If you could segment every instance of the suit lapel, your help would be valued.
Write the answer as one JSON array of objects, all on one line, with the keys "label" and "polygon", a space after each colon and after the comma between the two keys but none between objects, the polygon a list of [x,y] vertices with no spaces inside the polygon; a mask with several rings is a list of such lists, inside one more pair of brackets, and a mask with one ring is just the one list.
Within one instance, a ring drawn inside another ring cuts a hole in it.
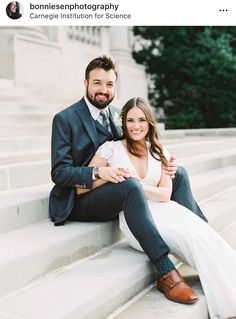
[{"label": "suit lapel", "polygon": [[78,104],[77,108],[75,110],[81,119],[84,126],[86,130],[94,144],[97,149],[99,146],[98,138],[97,133],[96,127],[93,119],[85,102],[83,98],[82,100],[79,101]]},{"label": "suit lapel", "polygon": [[112,134],[101,124],[97,121],[94,121],[90,113],[87,105],[84,100],[85,99],[81,99],[76,106],[75,110],[77,114],[81,119],[84,126],[87,132],[95,146],[96,150],[99,146],[99,140],[97,132],[97,130],[107,137],[110,141],[110,139],[115,139],[115,140],[121,136],[121,132],[119,130],[115,125],[111,110],[109,108],[109,118],[111,126],[112,132]]},{"label": "suit lapel", "polygon": [[95,125],[98,130],[110,138],[112,138],[112,134],[98,121],[95,121]]}]

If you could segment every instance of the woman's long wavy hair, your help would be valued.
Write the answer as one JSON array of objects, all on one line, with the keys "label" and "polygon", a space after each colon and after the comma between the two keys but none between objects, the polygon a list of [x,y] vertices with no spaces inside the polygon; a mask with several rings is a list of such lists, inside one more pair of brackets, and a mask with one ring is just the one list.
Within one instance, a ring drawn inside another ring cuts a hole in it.
[{"label": "woman's long wavy hair", "polygon": [[127,130],[126,122],[128,113],[132,108],[136,107],[142,110],[145,116],[149,126],[147,134],[145,138],[149,143],[149,149],[152,156],[156,159],[161,161],[165,166],[167,164],[167,160],[164,155],[162,146],[159,142],[159,133],[157,127],[157,123],[154,112],[152,108],[149,103],[140,97],[136,97],[131,99],[126,103],[122,109],[122,117],[123,137],[126,139],[128,152],[129,152],[135,156],[141,157],[140,149],[135,141],[131,139]]}]

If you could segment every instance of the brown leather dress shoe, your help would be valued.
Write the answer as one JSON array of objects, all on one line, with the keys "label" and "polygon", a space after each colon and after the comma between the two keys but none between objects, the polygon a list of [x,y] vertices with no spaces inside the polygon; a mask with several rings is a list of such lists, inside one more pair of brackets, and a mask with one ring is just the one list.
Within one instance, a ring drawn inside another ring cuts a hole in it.
[{"label": "brown leather dress shoe", "polygon": [[157,283],[157,289],[164,293],[166,297],[170,300],[175,302],[187,304],[191,304],[195,303],[198,299],[197,295],[194,292],[186,283],[182,276],[181,277],[180,273],[175,269],[170,272],[162,277],[158,278]]}]

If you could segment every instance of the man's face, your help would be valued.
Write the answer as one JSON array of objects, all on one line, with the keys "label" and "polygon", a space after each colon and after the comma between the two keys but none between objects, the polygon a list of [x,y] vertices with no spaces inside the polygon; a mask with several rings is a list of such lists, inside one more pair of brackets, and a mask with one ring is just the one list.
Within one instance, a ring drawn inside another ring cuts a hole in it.
[{"label": "man's face", "polygon": [[100,68],[97,68],[92,70],[89,74],[89,77],[87,81],[85,78],[84,85],[85,83],[86,92],[86,96],[92,105],[93,105],[99,109],[103,109],[108,105],[109,105],[114,98],[115,93],[116,81],[116,76],[114,70],[112,70],[106,71]]}]

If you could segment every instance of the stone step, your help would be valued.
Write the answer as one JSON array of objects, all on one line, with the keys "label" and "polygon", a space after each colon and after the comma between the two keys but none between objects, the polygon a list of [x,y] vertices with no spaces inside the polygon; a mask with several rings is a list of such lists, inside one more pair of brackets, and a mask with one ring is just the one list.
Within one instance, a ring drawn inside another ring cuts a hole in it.
[{"label": "stone step", "polygon": [[[3,260],[3,267],[0,268],[1,269],[0,273],[3,278],[3,288],[2,295],[5,295],[6,292],[10,292],[16,289],[21,287],[25,284],[29,284],[33,280],[39,278],[41,275],[53,270],[74,260],[77,258],[76,252],[72,252],[72,258],[70,252],[75,248],[84,249],[83,254],[79,256],[81,258],[90,254],[94,252],[92,249],[90,252],[90,246],[85,248],[87,242],[90,237],[95,237],[95,243],[97,243],[97,238],[93,235],[88,235],[86,230],[84,235],[78,234],[78,223],[71,223],[64,227],[54,228],[51,223],[45,222],[44,223],[32,226],[27,227],[23,230],[19,230],[19,231],[13,233],[19,233],[22,231],[22,235],[18,237],[18,240],[12,238],[12,243],[8,246],[8,241],[13,232],[8,234],[2,235],[1,239],[5,237],[5,241],[0,240],[3,245],[8,248],[3,249],[3,251],[7,251],[6,255],[10,250],[10,259],[8,254],[6,260]],[[36,306],[37,311],[37,306],[43,308],[41,304],[44,304],[44,299],[41,298],[47,289],[41,288],[41,284],[48,283],[48,287],[54,287],[55,283],[53,279],[49,284],[48,281],[48,277],[50,281],[51,275],[47,275],[42,281],[40,280],[33,284],[32,289],[37,292],[32,292],[31,287],[29,290],[25,289],[20,293],[7,299],[3,300],[0,304],[0,319],[2,314],[7,317],[16,316],[16,315],[22,319],[38,318],[34,316],[33,310],[34,306],[33,306],[31,310],[31,300],[35,301],[35,305],[37,299],[35,294],[38,294],[37,286],[39,290],[42,293]],[[68,308],[62,305],[61,311],[57,313],[55,308],[53,308],[53,314],[55,317],[51,316],[51,310],[47,309],[50,314],[49,319],[62,318],[61,313],[63,313],[63,318],[73,318],[77,317],[78,310],[80,316],[81,310],[81,305],[76,308],[75,301],[72,307],[75,311],[70,309],[67,311]],[[131,298],[144,288],[148,285],[147,281],[140,290],[136,291],[132,296],[127,297],[121,302],[116,298],[114,296],[114,307],[108,311],[104,314],[99,317],[94,317],[95,318],[103,318],[111,312]],[[104,223],[104,227],[100,233],[105,234],[108,238],[112,235],[114,231],[117,231],[117,237],[114,241],[120,236],[117,225],[113,223],[112,227],[105,226],[108,223]],[[202,184],[205,189],[207,183],[203,183],[200,181],[210,180],[208,173],[201,174],[201,179],[198,180],[200,184],[198,186],[195,178],[194,192],[199,190],[197,186],[202,187]],[[226,184],[224,181],[225,177],[224,174],[225,170],[218,170],[220,169],[214,171],[218,173],[218,182],[222,187],[223,190],[229,181]],[[89,306],[89,302],[94,303],[93,299],[88,301],[88,306],[84,306],[92,311],[80,318],[93,318],[93,315],[95,314],[97,310],[91,309],[91,306]],[[224,217],[224,227],[226,224],[226,220],[224,212],[221,209],[221,215],[217,210],[217,217],[218,219],[217,228],[220,224],[220,219]],[[233,222],[233,211],[235,211],[235,206],[231,205],[233,206],[227,207],[228,214],[230,215],[230,221]],[[30,308],[29,313],[21,313],[22,309],[28,311],[25,305],[26,301],[29,296],[29,300]],[[60,229],[64,229],[66,228],[71,230],[68,231],[69,235],[63,231],[57,236],[54,230]],[[98,313],[100,314],[101,309],[107,309],[108,302],[106,303],[101,303],[98,308]],[[226,179],[228,179],[229,172],[235,172],[235,166],[228,168],[228,176],[226,172]],[[97,275],[93,281],[96,282],[95,286],[100,288],[99,281],[97,285]],[[10,197],[12,194],[14,199],[14,192],[4,192]],[[229,195],[224,197],[222,194],[222,200],[228,200],[230,199]],[[25,231],[31,228],[31,231],[29,230],[29,235],[25,237]],[[9,282],[8,278],[12,276],[8,274],[16,274]],[[65,273],[70,273],[70,266],[68,269],[66,266]],[[47,318],[46,314],[41,312],[40,314],[45,315],[39,318]],[[210,185],[208,183],[208,187],[213,189],[214,183]],[[113,249],[111,251],[107,250],[106,254],[108,255],[112,253]],[[236,183],[233,175],[231,181],[234,181],[234,185]],[[93,226],[94,223],[89,224],[85,223],[86,227],[88,225]],[[15,310],[15,306],[12,306],[16,300],[16,313]],[[71,304],[70,296],[68,296],[69,300],[68,304]],[[39,247],[37,241],[38,237],[40,241]],[[73,277],[76,284],[77,282],[77,278]],[[78,243],[81,243],[81,247],[78,248]],[[46,233],[50,233],[51,234],[47,237]],[[48,242],[53,244],[49,247]],[[206,318],[199,316],[195,318]],[[210,193],[214,195],[214,190]],[[208,193],[206,191],[203,198]],[[7,259],[10,263],[5,263]],[[120,256],[121,261],[124,257]],[[46,204],[44,210],[46,213]],[[31,243],[33,247],[29,248]],[[19,248],[16,247],[18,242]],[[73,276],[68,275],[71,279]],[[233,194],[233,190],[231,190],[231,194]],[[209,203],[209,207],[213,207]],[[32,210],[34,210],[34,206],[32,206]],[[16,254],[19,250],[20,254]],[[104,274],[104,278],[106,278],[106,274]],[[74,293],[78,293],[77,289]],[[40,246],[42,241],[43,241],[42,246]],[[73,246],[74,242],[77,245]],[[123,276],[121,281],[124,281]],[[15,214],[18,213],[16,209]],[[54,231],[52,233],[52,226]],[[55,236],[55,243],[53,241]],[[99,250],[102,246],[97,248]],[[107,238],[103,241],[106,242]],[[7,214],[6,210],[4,214]],[[21,227],[22,225],[20,225],[17,227]],[[43,227],[44,231],[41,231]],[[93,243],[89,245],[93,246]],[[61,296],[63,300],[64,296]],[[214,221],[213,215],[212,220]],[[72,227],[74,230],[71,231]],[[217,180],[215,178],[214,182]],[[31,208],[27,211],[29,212]],[[104,263],[106,266],[106,261]],[[56,293],[54,291],[54,296]],[[222,180],[219,177],[221,176]],[[14,217],[11,218],[14,220]],[[129,281],[130,279],[125,280]],[[20,312],[18,313],[19,308]],[[214,198],[212,201],[214,202]],[[28,225],[25,223],[24,225]],[[8,240],[6,239],[8,236]],[[45,241],[41,238],[45,239]],[[112,243],[113,241],[109,242]],[[58,287],[57,290],[58,293]]]},{"label": "stone step", "polygon": [[1,280],[0,291],[0,297],[21,287],[46,274],[51,271],[69,264],[80,259],[91,255],[98,251],[102,248],[110,245],[120,240],[121,234],[117,225],[117,221],[94,223],[84,223],[68,222],[65,227],[55,227],[51,222],[48,221],[23,228],[17,231],[0,235],[0,249],[1,253],[0,260],[0,276]]},{"label": "stone step", "polygon": [[[217,174],[223,178],[223,181],[225,178],[225,176],[223,174],[224,171],[225,173],[225,170],[217,170],[215,172],[217,171]],[[202,175],[203,180],[209,180],[209,178],[208,173],[206,173]],[[222,182],[219,178],[218,181],[219,183],[224,189],[225,185],[224,181]],[[229,171],[234,172],[236,172],[235,167],[231,168],[233,167],[229,168]],[[46,214],[47,209],[45,204],[44,207],[44,211]],[[209,186],[209,183],[208,186],[209,188],[213,188],[214,184]],[[17,213],[17,209],[16,209],[14,214],[14,211],[12,216]],[[9,191],[8,196],[9,199],[11,195]],[[232,217],[232,212],[233,206],[231,208],[231,215]],[[34,258],[32,255],[30,259],[34,260]],[[34,210],[34,206],[31,206],[32,207],[32,210]],[[14,191],[12,194],[14,199]],[[5,214],[7,214],[7,210],[5,210]],[[36,257],[36,261],[37,260],[41,258],[38,257],[38,259]],[[37,277],[37,274],[33,277],[33,278]],[[194,191],[198,189],[197,188],[195,189],[194,187]],[[23,225],[27,224],[28,223],[23,223]],[[108,234],[110,232],[112,232],[108,230]],[[67,258],[68,257],[64,257],[66,260]],[[43,258],[42,258],[43,261],[45,259]],[[199,185],[203,186],[201,184],[201,183]],[[3,209],[4,211],[4,207],[3,205]],[[28,209],[28,213],[29,211],[30,209]],[[222,212],[222,216],[224,215]],[[7,194],[7,193],[8,192],[4,193]],[[35,204],[38,205],[38,203]],[[41,232],[40,230],[39,234]],[[28,206],[29,207],[30,207],[30,205]],[[20,227],[22,226],[17,226]],[[32,237],[32,232],[31,235]],[[19,250],[20,252],[20,247]],[[1,200],[1,196],[0,198]],[[25,206],[27,207],[27,205]],[[16,205],[15,207],[17,207]],[[12,219],[14,219],[13,217]],[[60,250],[59,248],[58,250]],[[63,256],[62,258],[63,260]],[[235,182],[234,183],[235,185]],[[205,188],[205,185],[204,186]]]},{"label": "stone step", "polygon": [[13,80],[5,79],[1,78],[0,81],[0,87],[1,89],[10,88],[14,88],[14,82]]},{"label": "stone step", "polygon": [[[188,266],[184,264],[179,270],[190,285],[197,293],[199,297],[199,301],[195,305],[188,306],[170,302],[163,296],[159,296],[155,286],[145,290],[125,304],[121,307],[117,309],[105,319],[126,319],[133,318],[140,319],[144,318],[151,319],[157,318],[161,319],[170,318],[176,319],[180,318],[199,319],[209,319],[208,314],[206,300],[201,286],[197,276],[197,272]],[[236,221],[226,227],[221,233],[222,237],[236,250]],[[228,191],[227,197],[231,195],[235,194],[235,187],[230,191]],[[223,203],[226,204],[225,196]],[[208,217],[210,219],[209,214]]]},{"label": "stone step", "polygon": [[[213,140],[189,142],[187,138],[184,143],[180,143],[176,145],[170,144],[169,143],[168,148],[173,155],[177,153],[178,163],[187,167],[190,174],[195,174],[202,171],[204,166],[206,170],[218,167],[222,164],[222,161],[228,161],[228,165],[235,160],[234,141],[236,145],[236,139],[232,138],[225,139],[223,141]],[[4,138],[0,138],[0,164],[7,164],[27,161],[31,161],[50,158],[50,137],[40,137],[36,136],[25,138],[20,137]],[[202,152],[200,153],[203,155],[198,155],[198,164],[196,162],[196,157],[192,155],[197,152],[197,146],[201,148]],[[205,147],[205,152],[208,151],[205,155],[202,148]],[[220,151],[221,150],[222,157],[219,159]],[[224,147],[223,151],[220,149]],[[219,151],[216,151],[217,147]]]},{"label": "stone step", "polygon": [[[34,223],[48,218],[48,196],[53,184],[39,185],[36,182],[36,186],[24,188],[20,188],[13,190],[0,192],[0,233],[16,229],[29,223]],[[235,166],[227,168],[227,173],[224,168],[202,174],[200,179],[193,177],[192,189],[195,197],[205,201],[209,196],[211,198],[202,204],[203,211],[207,211],[212,212],[210,216],[211,220],[216,219],[213,226],[215,228],[219,231],[221,226],[225,227],[234,217],[234,213],[235,205],[234,200],[235,184]],[[25,174],[32,174],[38,170],[28,166],[28,170]],[[8,175],[6,174],[1,180],[5,180],[7,184]],[[224,216],[226,208],[228,212],[224,220],[222,218],[222,214]],[[21,179],[24,179],[24,172],[23,171]],[[227,187],[231,187],[229,191],[228,191]],[[20,168],[17,172],[21,172]],[[4,182],[2,187],[5,186]]]},{"label": "stone step", "polygon": [[[44,217],[48,219],[48,206],[46,197],[42,202],[37,200],[39,189],[35,189],[35,193],[31,192],[31,202],[26,197],[26,193],[20,204],[4,206],[0,207],[0,223],[1,227],[0,246],[1,255],[0,260],[0,295],[4,295],[27,284],[50,271],[52,271],[65,265],[71,262],[90,255],[101,248],[115,242],[121,238],[118,221],[99,223],[85,223],[67,222],[65,226],[61,227],[54,227],[50,220],[32,225],[29,224]],[[220,211],[211,211],[216,207],[217,202],[214,207],[214,197],[205,201],[203,207],[205,213],[213,227],[220,231],[228,224],[236,220],[236,216],[232,214],[236,207],[236,199],[231,198],[231,203],[229,204],[230,195],[235,191],[235,187],[224,191],[219,196],[222,208]],[[28,224],[30,226],[13,231],[13,227],[22,227]],[[16,275],[10,277],[8,271]],[[38,207],[36,211],[34,206]],[[7,202],[6,196],[4,201]],[[4,234],[7,231],[11,232]]]},{"label": "stone step", "polygon": [[44,185],[21,189],[19,190],[7,192],[0,192],[0,234],[15,230],[28,225],[48,220],[49,218],[48,207],[49,193],[52,187],[52,183],[47,185]]},{"label": "stone step", "polygon": [[50,160],[39,160],[41,161],[24,162],[20,163],[16,163],[5,165],[0,166],[0,191],[5,191],[14,190],[27,187],[41,185],[50,183],[51,179],[50,178]]},{"label": "stone step", "polygon": [[[0,191],[4,191],[18,189],[20,188],[34,186],[42,184],[46,184],[50,182],[50,176],[51,164],[49,160],[38,160],[36,161],[30,161],[5,165],[0,165]],[[227,168],[227,166],[234,165],[236,162],[236,148],[232,150],[226,150],[219,152],[219,151],[215,153],[195,156],[192,158],[188,158],[180,160],[179,164],[183,163],[191,175],[196,174],[200,174],[208,170],[217,169],[223,167]]]},{"label": "stone step", "polygon": [[190,286],[194,289],[197,294],[199,298],[198,302],[192,305],[186,305],[175,303],[170,301],[162,294],[158,292],[155,286],[151,286],[132,299],[113,313],[105,319],[128,319],[132,318],[141,319],[167,319],[180,319],[184,318],[189,319],[209,319],[206,301],[205,297],[196,272],[191,268],[186,265],[182,265],[179,270],[186,280]]},{"label": "stone step", "polygon": [[13,114],[29,114],[27,113],[33,114],[37,114],[41,113],[46,114],[55,114],[61,110],[67,107],[67,105],[61,106],[63,104],[59,102],[55,103],[48,101],[38,101],[38,100],[33,103],[27,102],[6,102],[0,101],[0,109],[2,113],[10,115]]},{"label": "stone step", "polygon": [[0,113],[0,125],[3,125],[4,123],[4,126],[9,125],[16,125],[35,124],[39,124],[40,122],[40,125],[51,124],[54,113],[53,114],[37,113],[39,114],[34,113],[12,114]]},{"label": "stone step", "polygon": [[[45,159],[49,158],[50,138],[48,137],[33,136],[31,137],[0,137],[0,164],[7,163],[27,161]],[[235,139],[231,138],[225,139],[220,141],[216,140],[196,141],[190,141],[186,137],[184,143],[174,144],[168,144],[167,146],[171,153],[177,155],[177,161],[180,165],[185,158],[186,160],[186,156],[189,157],[190,165],[196,167],[194,153],[195,151],[198,155],[197,146],[201,147],[202,152],[204,147],[207,148],[199,155],[199,161],[198,165],[202,166],[202,161],[204,166],[205,155],[207,159],[209,153],[212,152],[211,159],[213,161],[215,155],[215,164],[217,165],[218,161],[219,161],[218,157],[219,155],[216,151],[216,149],[220,150],[220,148],[224,147],[224,152],[227,148],[229,153],[231,152],[233,153]],[[192,165],[190,158],[192,155]],[[207,165],[205,165],[207,170],[208,169]],[[223,156],[226,157],[228,153]],[[42,149],[42,155],[40,153]],[[32,150],[32,156],[30,153]],[[16,154],[17,151],[20,154]],[[209,168],[211,169],[211,163]],[[199,173],[199,170],[195,171]],[[203,154],[207,152],[207,154]]]},{"label": "stone step", "polygon": [[209,222],[214,229],[219,233],[223,231],[227,226],[233,223],[236,219],[236,213],[235,215],[236,207],[236,196],[235,198],[236,190],[236,185],[233,186],[213,195],[205,200],[200,202],[200,206],[203,212],[206,212],[207,217]]},{"label": "stone step", "polygon": [[[49,152],[50,146],[50,137],[31,136],[32,137],[0,137],[0,163],[7,163],[24,161],[24,157],[29,161],[31,157],[29,153],[32,150],[32,161],[35,157],[34,153],[36,152],[39,153],[42,149],[42,156],[37,159],[46,159],[45,155],[46,151]],[[177,155],[177,162],[181,164],[181,161],[187,157],[192,158],[193,162],[195,158],[194,153],[204,160],[204,156],[208,157],[207,153],[208,154],[212,152],[212,157],[218,157],[218,151],[227,150],[229,153],[235,149],[236,143],[236,138],[223,138],[211,139],[207,138],[207,140],[193,140],[185,137],[184,142],[180,143],[176,143],[172,141],[172,143],[168,143],[167,147],[171,154]],[[198,147],[201,149],[201,155],[199,155]],[[17,156],[16,152],[19,152],[19,159]],[[1,162],[1,156],[3,159]],[[24,156],[24,151],[26,154]]]},{"label": "stone step", "polygon": [[233,166],[232,166],[220,168],[199,174],[198,175],[190,176],[190,180],[192,187],[194,191],[194,195],[197,200],[200,201],[209,197],[225,189],[234,185],[236,185],[236,165],[235,165]]},{"label": "stone step", "polygon": [[[8,232],[26,225],[36,223],[49,218],[48,213],[48,196],[53,184],[47,184],[49,185],[44,185],[21,189],[13,191],[0,192],[0,233]],[[201,203],[202,210],[207,213],[208,218],[211,222],[212,226],[218,231],[225,227],[235,219],[235,214],[236,200],[234,195],[236,192],[236,187],[234,186],[208,198]],[[198,188],[193,188],[194,193],[198,192]]]},{"label": "stone step", "polygon": [[0,100],[2,104],[10,105],[14,103],[19,105],[20,104],[32,104],[32,105],[41,103],[43,104],[47,103],[52,104],[54,105],[58,103],[58,101],[57,96],[53,94],[45,96],[46,95],[42,95],[42,92],[38,89],[33,88],[29,87],[21,87],[17,86],[9,87],[5,86],[4,88],[0,83]]},{"label": "stone step", "polygon": [[[161,144],[166,146],[168,148],[170,144],[174,144],[172,145],[175,146],[179,144],[183,144],[187,141],[188,142],[197,142],[201,141],[218,140],[216,139],[220,137],[210,136],[211,137],[205,136],[201,137],[195,136],[185,136],[182,138],[161,138],[160,141]],[[226,138],[235,138],[232,136],[228,137]],[[168,130],[164,132],[169,132],[169,130]]]},{"label": "stone step", "polygon": [[44,137],[44,136],[31,136],[27,137],[1,137],[0,140],[0,155],[4,153],[17,152],[21,153],[25,151],[28,152],[38,150],[36,151],[42,150],[44,151],[45,149],[49,150],[50,148],[50,137],[48,136]]},{"label": "stone step", "polygon": [[[58,98],[57,94],[52,94],[52,92],[47,93],[43,92],[39,89],[30,87],[17,86],[16,87],[14,83],[9,85],[0,83],[0,100],[3,105],[10,105],[14,103],[19,105],[20,104],[24,105],[32,104],[32,105],[41,103],[42,105],[46,104],[58,106],[62,105],[61,109],[62,109],[74,103],[75,102],[74,97],[69,98],[67,97],[60,97]],[[82,97],[78,97],[78,101],[79,99]]]},{"label": "stone step", "polygon": [[232,136],[236,137],[236,128],[208,128],[206,129],[184,129],[168,130],[162,131],[161,135],[163,139],[176,139],[183,138],[187,136],[196,136],[200,137],[205,136]]},{"label": "stone step", "polygon": [[231,148],[229,149],[219,150],[216,152],[212,152],[204,154],[192,156],[187,157],[179,159],[178,164],[184,166],[188,171],[189,175],[196,175],[201,173],[210,171],[214,169],[226,167],[236,164],[236,148]]},{"label": "stone step", "polygon": [[[46,277],[27,288],[0,301],[0,312],[10,316],[15,316],[24,319],[59,319],[85,318],[96,319],[105,317],[140,292],[154,280],[154,270],[144,253],[136,252],[125,244],[120,244],[82,261],[71,265]],[[21,267],[18,271],[18,276],[21,276]]]},{"label": "stone step", "polygon": [[5,124],[0,126],[0,137],[19,137],[19,136],[28,138],[30,136],[46,136],[46,137],[50,136],[51,132],[51,123],[50,125],[42,124],[44,125],[40,124],[28,125],[30,124],[24,125],[5,125]]},{"label": "stone step", "polygon": [[19,152],[0,153],[0,165],[5,165],[13,163],[24,162],[28,162],[42,160],[48,160],[49,157],[50,159],[50,150],[42,150],[40,151],[21,152],[17,151]]},{"label": "stone step", "polygon": [[235,149],[236,147],[236,138],[234,137],[203,137],[200,139],[192,140],[191,137],[186,137],[177,143],[172,140],[169,143],[165,144],[170,153],[171,154],[176,155],[177,159],[177,163],[180,159],[187,157],[190,157],[196,155],[203,155],[212,152],[217,153],[215,152],[221,151],[227,149]]},{"label": "stone step", "polygon": [[36,90],[28,87],[23,87],[15,86],[14,83],[4,80],[4,84],[3,82],[0,82],[0,100],[2,101],[6,98],[8,98],[10,102],[14,97],[23,98],[21,99],[25,98],[26,100],[29,95],[32,96],[39,93],[40,92]]}]

